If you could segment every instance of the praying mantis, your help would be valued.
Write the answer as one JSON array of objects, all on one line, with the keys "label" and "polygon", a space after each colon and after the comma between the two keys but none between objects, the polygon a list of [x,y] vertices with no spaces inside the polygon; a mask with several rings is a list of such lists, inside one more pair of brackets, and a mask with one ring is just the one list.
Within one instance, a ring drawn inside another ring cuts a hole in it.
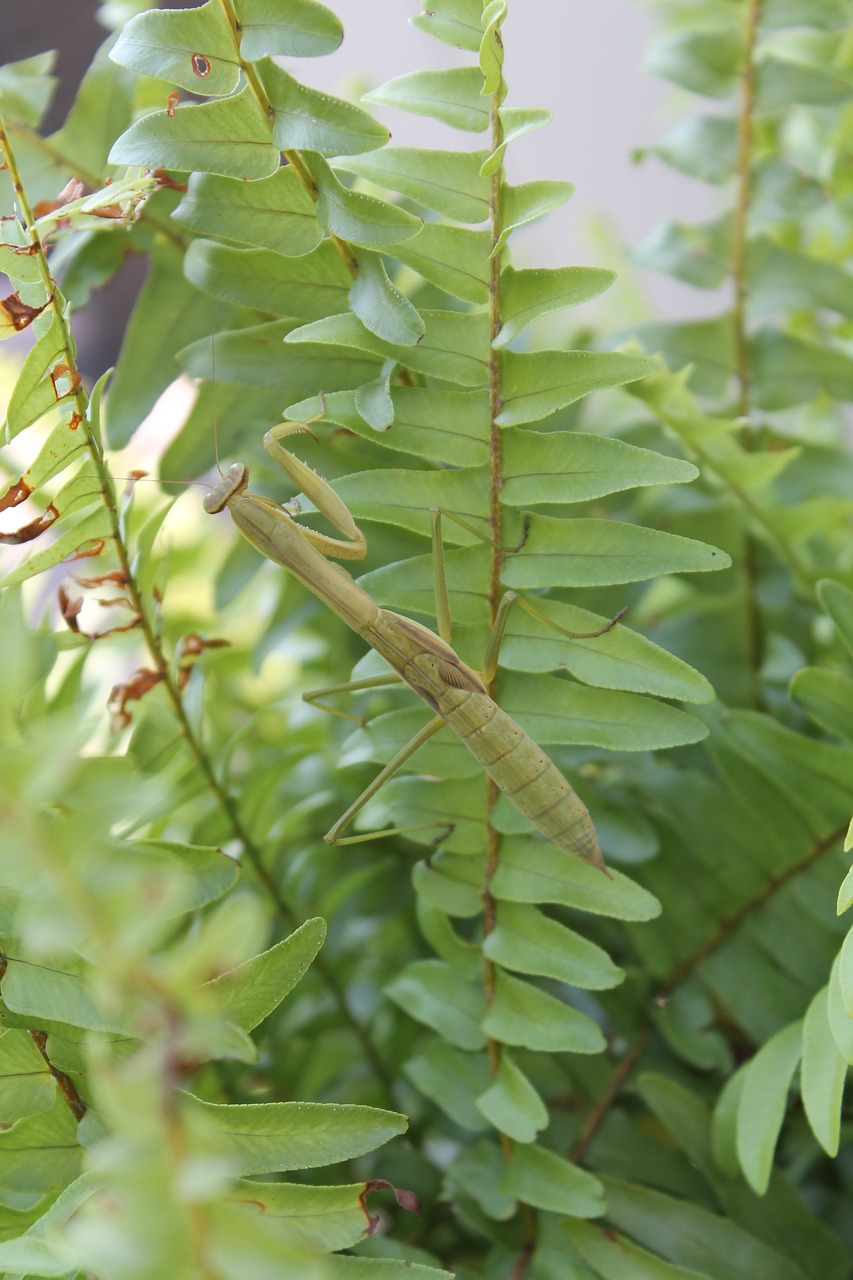
[{"label": "praying mantis", "polygon": [[[370,688],[406,683],[434,713],[434,717],[399,751],[325,835],[327,844],[346,843],[363,837],[340,838],[343,831],[372,796],[417,750],[447,724],[505,795],[547,840],[608,874],[588,810],[549,757],[493,699],[487,690],[496,673],[498,653],[510,609],[517,603],[548,625],[555,626],[531,605],[512,591],[503,595],[487,645],[481,673],[464,664],[452,647],[449,601],[444,576],[439,507],[431,509],[438,635],[412,619],[381,608],[347,571],[327,558],[358,560],[366,555],[368,542],[345,504],[324,479],[280,443],[285,436],[310,430],[309,424],[283,423],[267,432],[263,442],[268,453],[342,536],[333,537],[299,524],[283,506],[268,498],[247,491],[248,467],[235,463],[204,500],[204,509],[212,515],[227,509],[240,533],[262,554],[291,573],[386,660],[392,672],[319,693]],[[606,633],[621,618],[624,610],[597,631],[582,634],[563,632],[572,639],[589,638]],[[308,701],[319,695],[304,694]]]}]

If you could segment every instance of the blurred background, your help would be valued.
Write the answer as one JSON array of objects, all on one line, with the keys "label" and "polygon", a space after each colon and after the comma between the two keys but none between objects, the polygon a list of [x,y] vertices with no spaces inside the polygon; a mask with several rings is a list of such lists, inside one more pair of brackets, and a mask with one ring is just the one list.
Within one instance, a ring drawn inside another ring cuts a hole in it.
[{"label": "blurred background", "polygon": [[[552,125],[523,137],[508,153],[508,174],[515,183],[546,177],[572,181],[577,190],[571,202],[512,241],[518,265],[588,265],[612,267],[621,275],[616,287],[601,299],[610,331],[631,326],[655,313],[673,319],[720,311],[719,295],[627,265],[624,251],[644,240],[664,216],[691,221],[713,216],[714,189],[682,176],[651,155],[639,161],[637,153],[657,142],[679,113],[679,92],[643,70],[643,54],[655,29],[654,4],[630,0],[514,0],[506,26],[506,74],[515,106],[547,107],[553,114]],[[421,11],[421,0],[330,0],[347,33],[341,47],[331,57],[299,60],[298,77],[315,87],[354,99],[391,77],[422,68],[459,65],[464,56],[413,29],[407,20]],[[4,6],[0,28],[0,61],[7,62],[57,47],[59,88],[46,123],[48,131],[60,125],[93,53],[106,34],[97,21],[98,0],[29,0]],[[126,317],[145,269],[142,259],[131,260],[76,324],[82,367],[94,374],[115,361]],[[476,135],[456,134],[434,121],[371,105],[369,109],[391,129],[396,145],[476,147]],[[595,304],[585,309],[585,318],[595,323]],[[553,31],[553,39],[541,40],[545,28]]]}]

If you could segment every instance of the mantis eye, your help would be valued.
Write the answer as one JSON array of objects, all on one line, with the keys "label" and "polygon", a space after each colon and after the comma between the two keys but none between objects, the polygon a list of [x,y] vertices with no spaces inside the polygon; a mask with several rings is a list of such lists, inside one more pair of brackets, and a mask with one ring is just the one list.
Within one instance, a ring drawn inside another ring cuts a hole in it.
[{"label": "mantis eye", "polygon": [[221,511],[229,505],[231,501],[244,491],[248,483],[248,468],[243,464],[234,464],[229,469],[227,473],[205,498],[203,504],[206,513],[214,514]]}]

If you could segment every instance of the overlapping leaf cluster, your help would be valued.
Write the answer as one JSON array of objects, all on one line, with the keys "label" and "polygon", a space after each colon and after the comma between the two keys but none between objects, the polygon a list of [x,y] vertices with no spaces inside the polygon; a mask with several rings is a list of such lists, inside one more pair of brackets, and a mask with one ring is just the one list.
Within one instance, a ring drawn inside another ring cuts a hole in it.
[{"label": "overlapping leaf cluster", "polygon": [[[385,107],[430,115],[453,129],[446,151],[399,147],[365,110],[311,89],[274,61],[329,54],[342,38],[337,18],[314,0],[212,0],[193,11],[143,11],[97,56],[63,129],[44,139],[37,128],[51,92],[44,58],[3,69],[0,105],[28,206],[2,225],[6,263],[38,337],[8,413],[36,462],[10,487],[10,505],[32,495],[48,513],[21,521],[34,550],[7,582],[85,551],[87,579],[60,595],[72,660],[27,645],[11,605],[6,624],[15,641],[4,814],[24,833],[3,857],[7,1082],[39,1069],[11,1098],[3,1189],[25,1169],[27,1204],[4,1193],[9,1274],[203,1274],[388,1275],[435,1274],[624,1277],[846,1277],[842,1198],[814,1163],[815,1137],[834,1152],[849,1045],[843,930],[832,908],[850,807],[853,751],[819,736],[850,733],[843,657],[815,608],[815,585],[842,638],[849,630],[844,544],[849,468],[830,395],[846,398],[846,0],[662,6],[673,29],[653,55],[655,67],[694,93],[735,99],[735,113],[685,124],[657,150],[670,164],[733,188],[732,209],[709,228],[667,227],[639,256],[701,286],[734,280],[735,315],[641,334],[678,374],[634,353],[543,346],[548,320],[606,288],[609,272],[513,265],[509,238],[570,197],[570,184],[551,178],[512,187],[504,158],[547,114],[509,105],[503,74],[504,0],[433,0],[413,23],[459,53],[454,69],[405,75],[368,96]],[[434,823],[451,832],[412,867],[409,840],[325,850],[320,833],[426,717],[408,701],[374,693],[354,734],[300,713],[259,659],[282,646],[321,684],[380,670],[310,597],[235,536],[213,569],[214,526],[159,540],[167,509],[112,499],[100,435],[122,447],[180,369],[202,380],[197,404],[162,459],[162,475],[181,480],[210,468],[214,374],[221,451],[247,459],[271,496],[287,497],[258,447],[265,428],[317,416],[303,449],[370,533],[366,588],[383,604],[435,625],[429,508],[441,506],[455,647],[476,668],[504,589],[518,590],[564,631],[593,631],[627,603],[664,648],[625,626],[576,642],[516,609],[502,649],[496,699],[553,755],[592,808],[613,881],[539,840],[447,731],[421,750],[365,813],[365,827]],[[104,404],[81,389],[65,304],[83,305],[130,251],[151,261]],[[88,656],[119,629],[141,638],[113,701],[127,756],[84,755]],[[363,1194],[372,1173],[416,1189],[431,1207],[405,1242],[364,1235]],[[401,1129],[397,1108],[410,1114],[413,1141],[352,1170],[346,1187],[247,1182],[246,1175],[309,1168],[364,1153]],[[118,587],[118,620],[86,628],[75,593]],[[784,1104],[801,1050],[807,1124]],[[713,696],[699,668],[740,711],[682,709]],[[247,866],[239,884],[213,845],[229,841]],[[279,1005],[322,943],[322,915],[330,938],[296,995]],[[294,1097],[384,1104],[321,1110]],[[215,611],[198,586],[217,574]],[[56,481],[86,448],[82,473]],[[35,1154],[16,1164],[21,1134]],[[352,1246],[364,1257],[319,1257]]]}]

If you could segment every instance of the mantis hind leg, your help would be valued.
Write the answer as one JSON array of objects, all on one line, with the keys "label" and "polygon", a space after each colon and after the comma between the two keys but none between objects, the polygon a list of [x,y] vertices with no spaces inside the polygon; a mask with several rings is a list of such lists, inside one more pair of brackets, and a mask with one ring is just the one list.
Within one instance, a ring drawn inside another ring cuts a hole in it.
[{"label": "mantis hind leg", "polygon": [[513,606],[517,604],[525,611],[544,625],[572,640],[596,638],[607,633],[617,624],[627,611],[627,607],[621,610],[598,629],[582,633],[572,632],[559,626],[514,591],[507,591],[501,599],[496,618],[489,635],[484,656],[482,673],[485,682],[489,684],[495,677],[497,670],[499,651],[504,637],[509,615]]},{"label": "mantis hind leg", "polygon": [[441,828],[440,838],[449,833],[447,823],[421,823],[406,827],[391,828],[378,832],[341,838],[341,833],[366,804],[415,752],[444,726],[444,720],[440,717],[435,717],[397,752],[376,777],[349,807],[323,838],[327,844],[349,844],[432,827]]}]

